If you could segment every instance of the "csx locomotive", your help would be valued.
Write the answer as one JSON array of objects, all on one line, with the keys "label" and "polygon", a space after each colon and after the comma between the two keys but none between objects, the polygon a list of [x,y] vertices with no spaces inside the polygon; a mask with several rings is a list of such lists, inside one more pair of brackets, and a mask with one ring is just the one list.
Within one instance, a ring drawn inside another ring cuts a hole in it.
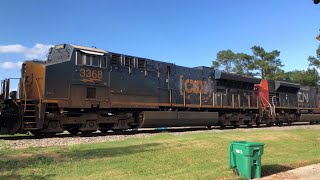
[{"label": "csx locomotive", "polygon": [[175,64],[110,52],[100,49],[67,44],[60,44],[50,49],[47,61],[27,61],[22,64],[19,90],[10,92],[10,78],[2,81],[2,88],[1,100],[3,104],[0,117],[0,134],[10,134],[31,132],[36,135],[41,135],[49,133],[59,133],[66,130],[73,134],[80,132],[85,133],[90,133],[97,130],[104,132],[110,130],[118,131],[130,129],[144,128],[194,126],[234,126],[245,125],[249,126],[264,124],[268,125],[299,122],[318,122],[320,119],[318,87],[304,87],[297,84],[281,81],[272,81],[228,73],[206,67],[199,67],[191,68],[179,66]]}]

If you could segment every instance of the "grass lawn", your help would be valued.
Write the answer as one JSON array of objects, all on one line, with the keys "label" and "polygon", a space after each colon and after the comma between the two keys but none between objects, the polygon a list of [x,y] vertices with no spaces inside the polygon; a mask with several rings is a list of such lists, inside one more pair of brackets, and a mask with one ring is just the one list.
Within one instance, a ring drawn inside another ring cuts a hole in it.
[{"label": "grass lawn", "polygon": [[225,178],[230,179],[237,179],[228,168],[228,146],[230,141],[235,140],[245,140],[265,142],[265,151],[262,157],[262,175],[267,175],[297,167],[316,163],[320,163],[320,134],[319,129],[296,129],[294,130],[275,131],[273,130],[259,130],[245,131],[241,130],[198,133],[190,133],[177,135],[166,133],[162,133],[146,138],[131,138],[124,140],[101,143],[43,148],[12,149],[6,144],[0,141],[0,179],[110,179],[221,179]]}]

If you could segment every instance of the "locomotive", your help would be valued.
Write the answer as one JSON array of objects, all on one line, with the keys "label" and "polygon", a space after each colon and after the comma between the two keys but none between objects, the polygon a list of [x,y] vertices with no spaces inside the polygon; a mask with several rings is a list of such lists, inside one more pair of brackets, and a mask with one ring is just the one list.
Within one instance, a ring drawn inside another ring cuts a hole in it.
[{"label": "locomotive", "polygon": [[274,124],[282,125],[283,123],[306,122],[316,123],[320,121],[319,98],[319,89],[315,87],[305,87],[298,84],[282,81],[267,80],[224,72],[207,67],[198,67],[192,68],[180,66],[170,63],[105,51],[101,49],[68,44],[59,44],[49,49],[47,61],[26,61],[22,64],[18,90],[10,92],[10,78],[1,81],[1,94],[0,98],[2,103],[0,119],[0,134],[10,134],[31,132],[35,135],[53,134],[67,131],[72,134],[83,133],[90,133],[98,130],[102,132],[144,128],[171,127],[202,126],[210,127],[215,126],[232,126],[237,127],[241,125],[253,126],[263,124],[270,126]]}]

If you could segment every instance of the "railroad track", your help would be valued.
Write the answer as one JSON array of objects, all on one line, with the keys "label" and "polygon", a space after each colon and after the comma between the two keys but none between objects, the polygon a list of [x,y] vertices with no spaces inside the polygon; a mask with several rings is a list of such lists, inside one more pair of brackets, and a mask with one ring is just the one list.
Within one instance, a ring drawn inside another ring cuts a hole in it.
[{"label": "railroad track", "polygon": [[252,131],[268,130],[273,131],[281,131],[295,129],[320,129],[320,125],[298,124],[294,124],[296,125],[279,127],[275,126],[269,127],[263,127],[246,128],[245,126],[235,129],[230,127],[220,131],[219,127],[215,127],[211,129],[206,129],[202,127],[185,128],[169,129],[164,130],[144,129],[137,131],[124,131],[120,133],[114,133],[112,132],[103,134],[101,133],[94,133],[90,135],[83,135],[79,134],[77,135],[63,134],[59,134],[51,136],[37,137],[29,135],[30,136],[12,136],[0,137],[0,149],[10,148],[11,149],[18,149],[32,147],[44,147],[63,146],[79,144],[93,143],[97,143],[124,140],[130,138],[145,138],[150,137],[157,134],[165,131],[165,132],[176,136],[185,134],[198,133],[218,133],[228,131],[245,131],[250,133]]},{"label": "railroad track", "polygon": [[[226,127],[222,129],[218,126],[215,126],[211,128],[201,127],[189,127],[173,128],[151,129],[144,129],[125,131],[117,132],[113,132],[111,131],[106,133],[96,132],[89,134],[78,134],[74,135],[67,133],[58,134],[52,135],[37,136],[29,135],[12,135],[0,136],[0,140],[13,140],[11,141],[18,140],[36,139],[59,138],[75,138],[73,137],[82,138],[90,137],[119,136],[127,136],[141,134],[154,134],[166,132],[171,133],[195,132],[200,131],[206,131],[215,130],[222,131],[226,130],[247,129],[270,129],[279,127],[279,126],[275,126],[269,127],[263,125],[258,127],[256,126],[249,128],[244,125],[237,128],[231,127]],[[281,126],[282,127],[289,127],[310,126],[317,126],[318,124],[296,123],[297,124],[285,125]]]}]

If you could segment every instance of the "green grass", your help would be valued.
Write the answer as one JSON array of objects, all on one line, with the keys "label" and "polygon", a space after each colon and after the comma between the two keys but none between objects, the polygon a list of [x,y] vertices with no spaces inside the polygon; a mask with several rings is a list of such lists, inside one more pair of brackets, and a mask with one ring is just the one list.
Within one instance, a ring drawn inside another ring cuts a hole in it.
[{"label": "green grass", "polygon": [[296,129],[294,130],[277,131],[267,130],[255,130],[247,132],[242,130],[218,132],[194,133],[179,135],[179,136],[166,133],[159,134],[146,138],[130,138],[125,140],[101,143],[57,147],[41,148],[12,149],[0,141],[0,179],[116,179],[222,179],[226,177],[228,179],[237,179],[228,168],[228,146],[230,141],[235,140],[245,140],[265,142],[265,151],[262,157],[262,171],[263,175],[267,175],[297,167],[316,163],[320,163],[320,133],[318,129]]}]

